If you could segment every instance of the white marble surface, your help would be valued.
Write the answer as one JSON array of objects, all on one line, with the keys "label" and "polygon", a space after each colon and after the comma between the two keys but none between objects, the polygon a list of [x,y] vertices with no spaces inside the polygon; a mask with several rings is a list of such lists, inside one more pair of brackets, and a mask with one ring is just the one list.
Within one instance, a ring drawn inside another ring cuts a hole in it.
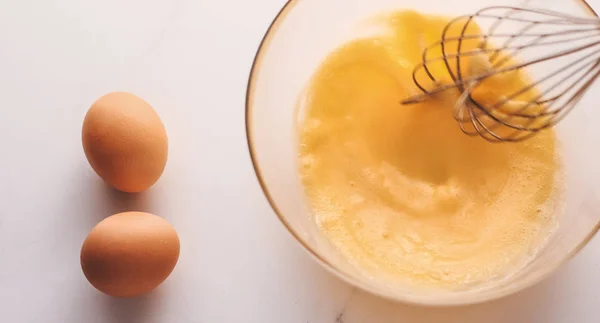
[{"label": "white marble surface", "polygon": [[[599,322],[600,299],[600,240],[594,239],[582,253],[550,279],[522,293],[487,304],[458,308],[434,309],[395,304],[354,289],[320,268],[299,246],[277,220],[260,191],[249,160],[244,131],[244,92],[254,52],[268,24],[283,4],[283,0],[228,1],[186,0],[114,0],[92,1],[60,0],[0,0],[0,149],[0,322],[21,323],[197,323],[201,322],[294,323],[500,322],[523,323]],[[85,110],[99,96],[115,89],[135,92],[153,104],[162,117],[170,136],[170,158],[164,176],[151,190],[136,197],[109,191],[90,169],[81,150],[80,129]],[[164,216],[179,230],[182,245],[180,262],[170,278],[155,292],[139,299],[113,299],[94,290],[83,277],[79,264],[80,245],[91,228],[102,218],[119,210],[145,210]]]}]

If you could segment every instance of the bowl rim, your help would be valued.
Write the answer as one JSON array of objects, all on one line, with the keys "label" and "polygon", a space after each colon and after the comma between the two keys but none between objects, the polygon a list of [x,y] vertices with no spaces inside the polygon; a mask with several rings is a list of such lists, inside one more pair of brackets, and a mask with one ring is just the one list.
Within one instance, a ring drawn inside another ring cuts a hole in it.
[{"label": "bowl rim", "polygon": [[[481,303],[505,297],[530,287],[550,276],[561,266],[572,258],[582,250],[600,229],[600,218],[585,237],[562,258],[546,269],[543,273],[527,280],[523,283],[504,290],[496,294],[485,294],[479,297],[448,299],[441,301],[432,301],[422,298],[400,297],[377,290],[366,284],[357,280],[330,262],[317,251],[313,249],[310,245],[288,221],[278,207],[271,195],[269,188],[263,178],[262,172],[256,157],[255,147],[253,142],[251,114],[253,94],[255,90],[254,85],[261,63],[264,58],[264,52],[287,16],[301,0],[287,0],[275,16],[264,34],[256,51],[247,82],[245,101],[245,119],[247,144],[253,168],[262,191],[270,206],[279,220],[287,230],[303,248],[309,254],[328,271],[345,282],[366,292],[395,302],[399,302],[422,306],[449,306],[468,305]],[[592,7],[587,0],[572,0],[593,16],[600,17]]]}]

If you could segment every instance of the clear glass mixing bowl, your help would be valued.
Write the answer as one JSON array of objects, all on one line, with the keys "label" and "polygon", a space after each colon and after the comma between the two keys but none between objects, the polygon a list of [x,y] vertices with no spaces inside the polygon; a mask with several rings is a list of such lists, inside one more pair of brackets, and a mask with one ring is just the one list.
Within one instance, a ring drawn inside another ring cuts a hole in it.
[{"label": "clear glass mixing bowl", "polygon": [[326,268],[342,279],[369,292],[398,301],[431,305],[450,305],[480,302],[513,293],[541,280],[574,255],[590,240],[599,228],[600,211],[600,125],[600,110],[597,105],[600,100],[600,83],[596,83],[576,108],[556,127],[561,142],[567,180],[564,207],[559,216],[560,226],[546,246],[531,263],[501,283],[492,283],[477,289],[431,293],[393,287],[365,275],[347,261],[318,232],[305,201],[303,190],[297,177],[296,108],[299,99],[312,74],[328,53],[343,43],[358,36],[365,31],[356,25],[373,15],[392,10],[411,9],[429,13],[453,16],[470,13],[487,6],[500,5],[531,5],[591,17],[596,14],[584,0],[542,0],[534,1],[504,0],[304,0],[290,0],[282,9],[267,32],[256,56],[249,80],[246,107],[247,138],[255,170],[265,195],[278,217],[294,237]]}]

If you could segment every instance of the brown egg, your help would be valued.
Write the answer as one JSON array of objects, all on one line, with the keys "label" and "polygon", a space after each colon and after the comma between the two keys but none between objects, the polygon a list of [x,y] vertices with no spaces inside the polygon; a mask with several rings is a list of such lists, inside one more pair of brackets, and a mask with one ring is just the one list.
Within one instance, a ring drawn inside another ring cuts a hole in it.
[{"label": "brown egg", "polygon": [[142,99],[130,93],[122,92],[113,92],[102,97],[92,104],[84,119],[82,134],[82,141],[85,154],[94,171],[106,182],[118,190],[129,192],[140,192],[148,188],[156,182],[162,174],[167,161],[168,149],[168,141],[166,131],[160,118],[151,106]]},{"label": "brown egg", "polygon": [[166,221],[158,216],[142,212],[126,212],[113,215],[105,219],[96,225],[84,241],[81,251],[80,258],[83,272],[90,283],[99,290],[109,295],[119,297],[134,297],[151,291],[162,283],[170,274],[178,261],[180,246],[178,235],[174,228]]}]

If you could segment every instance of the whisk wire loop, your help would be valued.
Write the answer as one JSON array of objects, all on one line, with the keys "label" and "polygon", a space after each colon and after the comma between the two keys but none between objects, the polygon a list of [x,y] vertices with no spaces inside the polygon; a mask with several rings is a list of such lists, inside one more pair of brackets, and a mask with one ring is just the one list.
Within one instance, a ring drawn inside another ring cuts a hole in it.
[{"label": "whisk wire loop", "polygon": [[[413,81],[421,93],[404,100],[402,104],[412,104],[435,98],[441,92],[455,90],[460,93],[452,115],[458,122],[462,131],[471,136],[480,136],[492,142],[508,142],[524,140],[562,120],[582,98],[600,74],[600,19],[579,17],[549,10],[512,7],[508,6],[495,6],[482,9],[471,15],[460,16],[451,20],[443,29],[440,40],[423,50],[422,60],[412,71]],[[515,75],[526,81],[518,88],[508,85],[506,93],[496,93],[497,87],[491,86],[501,81],[509,82]],[[529,80],[529,71],[537,78]]]}]

